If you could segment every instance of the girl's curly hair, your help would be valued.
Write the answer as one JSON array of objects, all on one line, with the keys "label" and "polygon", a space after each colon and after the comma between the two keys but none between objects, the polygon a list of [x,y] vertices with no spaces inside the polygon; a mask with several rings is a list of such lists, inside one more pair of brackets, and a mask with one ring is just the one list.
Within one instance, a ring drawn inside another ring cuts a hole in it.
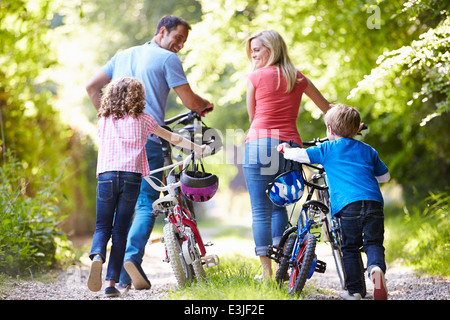
[{"label": "girl's curly hair", "polygon": [[114,119],[120,119],[127,115],[136,118],[138,114],[143,113],[145,105],[145,88],[141,81],[135,78],[127,77],[119,78],[112,81],[105,87],[105,90],[101,100],[101,106],[97,114],[98,118],[103,117],[113,116]]}]

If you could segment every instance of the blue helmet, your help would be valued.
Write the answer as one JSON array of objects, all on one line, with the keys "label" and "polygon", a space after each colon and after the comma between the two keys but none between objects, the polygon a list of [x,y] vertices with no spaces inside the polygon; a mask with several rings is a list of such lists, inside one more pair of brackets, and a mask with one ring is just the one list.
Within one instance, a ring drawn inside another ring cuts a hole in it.
[{"label": "blue helmet", "polygon": [[301,171],[297,170],[291,170],[281,174],[277,177],[267,186],[266,193],[270,200],[276,205],[281,207],[285,207],[296,202],[301,199],[304,189],[304,184],[302,176]]}]

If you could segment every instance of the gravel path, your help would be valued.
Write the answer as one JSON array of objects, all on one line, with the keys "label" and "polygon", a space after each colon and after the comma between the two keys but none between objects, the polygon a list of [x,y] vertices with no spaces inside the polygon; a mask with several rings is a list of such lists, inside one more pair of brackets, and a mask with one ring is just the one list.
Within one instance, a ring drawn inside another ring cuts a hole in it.
[{"label": "gravel path", "polygon": [[[6,292],[0,292],[0,300],[106,300],[111,299],[104,297],[103,290],[96,292],[89,291],[86,286],[89,269],[89,261],[85,257],[79,266],[73,266],[64,271],[54,273],[55,280],[50,283],[45,283],[37,281],[21,281],[7,280],[9,286]],[[400,266],[388,266],[388,271],[386,277],[390,300],[448,300],[450,296],[450,277],[428,276],[424,275],[420,276],[411,270]],[[164,254],[164,246],[160,243],[147,246],[143,267],[152,284],[152,288],[148,290],[132,290],[118,298],[112,299],[130,300],[160,300],[166,297],[168,289],[175,287],[176,282],[169,264],[162,261]],[[325,244],[318,244],[317,253],[320,260],[324,260],[327,264],[327,271],[323,274],[316,274],[307,282],[307,286],[322,289],[327,294],[316,294],[306,297],[313,300],[337,300],[340,292],[340,287],[329,246]],[[211,239],[216,243],[213,247],[208,248],[208,252],[217,254],[221,256],[235,252],[249,256],[253,254],[253,245],[251,241],[236,241],[236,243]],[[364,299],[372,300],[372,285],[367,281],[368,296]],[[107,272],[104,266],[103,275]]]}]

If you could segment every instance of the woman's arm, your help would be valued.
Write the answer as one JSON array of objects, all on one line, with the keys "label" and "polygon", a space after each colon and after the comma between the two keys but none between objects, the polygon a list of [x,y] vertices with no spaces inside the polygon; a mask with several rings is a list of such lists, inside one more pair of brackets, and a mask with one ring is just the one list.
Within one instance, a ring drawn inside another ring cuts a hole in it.
[{"label": "woman's arm", "polygon": [[255,114],[255,107],[256,103],[255,98],[255,90],[250,80],[248,80],[247,87],[247,107],[250,123],[252,122]]},{"label": "woman's arm", "polygon": [[330,104],[315,86],[308,78],[307,81],[307,87],[304,92],[322,111],[323,113],[327,113],[327,111],[331,108]]}]

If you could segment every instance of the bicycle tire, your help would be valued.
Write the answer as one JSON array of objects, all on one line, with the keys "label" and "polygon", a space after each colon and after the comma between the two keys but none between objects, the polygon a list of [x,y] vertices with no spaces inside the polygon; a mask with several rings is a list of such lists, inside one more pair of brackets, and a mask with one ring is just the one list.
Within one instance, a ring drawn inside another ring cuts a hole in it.
[{"label": "bicycle tire", "polygon": [[203,267],[201,256],[199,251],[197,241],[196,243],[195,238],[193,232],[191,228],[187,226],[185,231],[188,237],[190,237],[193,242],[194,246],[193,247],[194,260],[192,262],[192,266],[195,277],[197,281],[206,281],[206,273]]},{"label": "bicycle tire", "polygon": [[290,279],[289,280],[289,293],[293,295],[294,294],[300,294],[303,289],[311,269],[312,264],[315,254],[316,241],[316,237],[312,234],[308,233],[305,237],[302,244],[298,254],[295,259],[297,265],[292,266]]},{"label": "bicycle tire", "polygon": [[186,284],[191,281],[192,277],[192,271],[189,265],[187,265],[182,255],[182,249],[179,240],[177,236],[178,232],[173,224],[170,223],[166,223],[163,229],[164,243],[166,248],[168,259],[175,276],[178,286],[182,286]]},{"label": "bicycle tire", "polygon": [[278,284],[279,287],[281,287],[286,279],[286,276],[288,272],[289,268],[289,262],[293,247],[295,242],[296,236],[294,233],[292,236],[291,234],[286,242],[286,243],[282,258],[280,261],[278,269],[276,273],[275,279]]}]

